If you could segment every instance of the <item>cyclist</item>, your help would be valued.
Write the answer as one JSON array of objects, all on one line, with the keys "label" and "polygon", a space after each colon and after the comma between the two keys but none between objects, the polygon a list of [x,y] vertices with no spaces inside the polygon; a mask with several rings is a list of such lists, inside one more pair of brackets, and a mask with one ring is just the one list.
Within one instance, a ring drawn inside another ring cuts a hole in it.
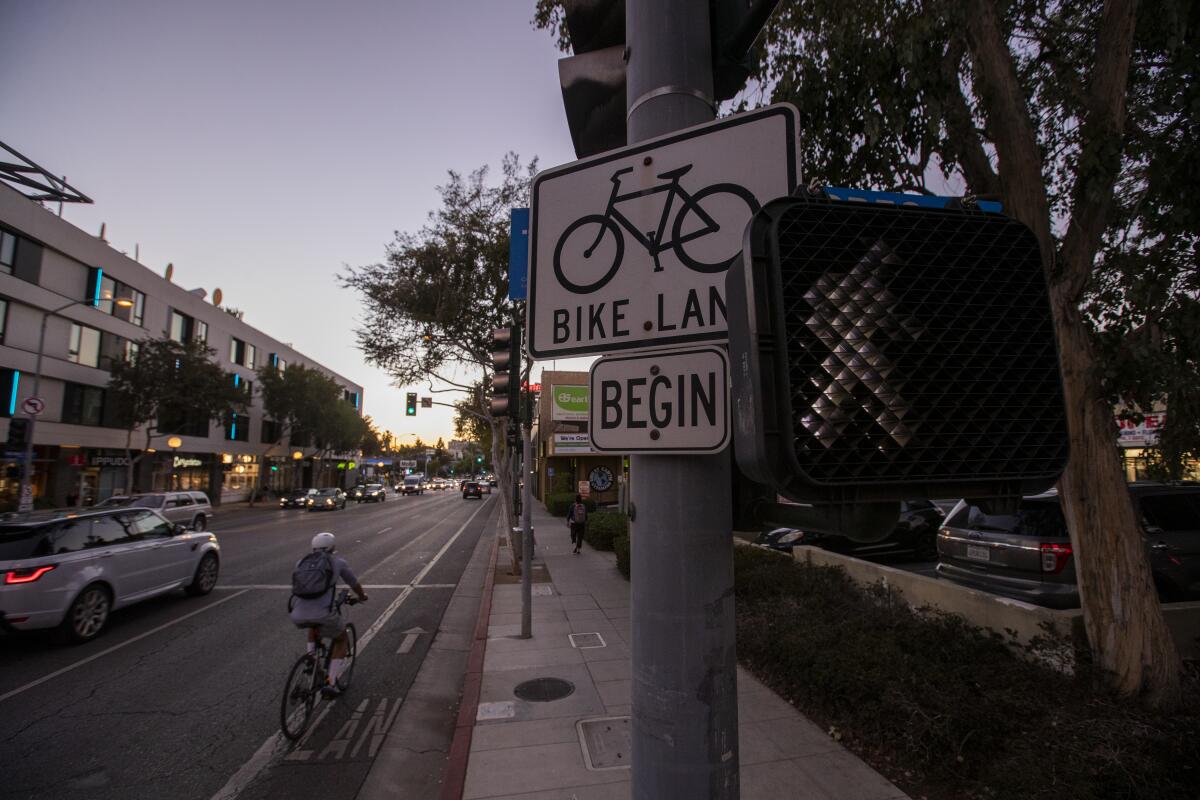
[{"label": "cyclist", "polygon": [[[367,601],[367,595],[346,561],[335,553],[335,535],[329,532],[321,532],[314,536],[311,543],[312,552],[298,562],[293,577],[293,594],[289,602],[290,619],[298,627],[307,628],[307,649],[310,654],[315,651],[318,637],[326,637],[333,640],[327,685],[321,691],[333,697],[341,693],[336,682],[343,664],[347,643],[345,635],[346,620],[335,606],[334,599],[339,578],[355,592],[361,602]],[[318,589],[323,585],[327,587],[322,593],[305,592],[303,597],[295,589],[306,581],[311,586],[316,580]],[[324,571],[324,576],[313,574]]]}]

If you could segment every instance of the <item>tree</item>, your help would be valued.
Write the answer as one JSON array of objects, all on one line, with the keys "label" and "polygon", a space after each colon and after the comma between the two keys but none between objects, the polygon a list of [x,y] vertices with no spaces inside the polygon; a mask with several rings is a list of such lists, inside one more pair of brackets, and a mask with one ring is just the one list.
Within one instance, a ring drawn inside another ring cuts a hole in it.
[{"label": "tree", "polygon": [[[1029,226],[1037,236],[1049,285],[1064,379],[1072,457],[1059,484],[1076,560],[1085,624],[1095,663],[1113,688],[1151,704],[1169,705],[1177,699],[1181,663],[1156,599],[1140,534],[1115,447],[1114,401],[1166,399],[1175,461],[1198,439],[1196,318],[1198,209],[1194,189],[1200,174],[1196,27],[1200,13],[1189,0],[1013,0],[1001,4],[992,0],[784,0],[767,25],[753,77],[759,89],[752,101],[788,101],[800,108],[805,177],[822,184],[935,193],[929,186],[963,186],[971,196],[1001,200],[1007,213]],[[563,35],[559,0],[539,0],[534,23]],[[1156,356],[1128,370],[1138,351]],[[1155,373],[1151,364],[1167,361],[1175,367]]]},{"label": "tree", "polygon": [[[502,161],[500,181],[495,185],[488,183],[489,169],[482,167],[465,176],[450,170],[447,183],[439,188],[441,207],[430,213],[427,222],[417,233],[397,232],[381,263],[347,268],[341,275],[342,284],[360,292],[365,310],[364,321],[356,331],[358,344],[368,361],[387,370],[398,387],[433,378],[469,395],[458,407],[481,421],[491,429],[492,459],[502,484],[510,488],[513,480],[505,435],[506,421],[491,416],[486,397],[478,391],[485,375],[491,371],[491,340],[494,329],[515,324],[524,314],[508,297],[509,209],[528,205],[528,188],[537,162],[522,165],[517,155],[509,152]],[[510,490],[501,492],[509,526],[517,524]]]},{"label": "tree", "polygon": [[277,424],[278,438],[264,449],[263,458],[284,441],[302,432],[312,433],[319,429],[325,416],[330,413],[340,404],[344,404],[338,384],[322,371],[298,364],[291,365],[282,370],[269,364],[265,364],[257,370],[257,378],[264,416]]},{"label": "tree", "polygon": [[[116,411],[116,417],[127,431],[126,447],[127,463],[126,490],[132,493],[134,468],[146,454],[154,438],[177,433],[207,436],[209,422],[227,422],[231,414],[243,410],[250,399],[243,387],[235,387],[232,373],[225,372],[212,359],[216,352],[197,339],[182,343],[170,339],[145,339],[139,341],[135,357],[114,362],[107,389]],[[135,457],[133,453],[133,436],[140,428],[144,435],[144,445]]]}]

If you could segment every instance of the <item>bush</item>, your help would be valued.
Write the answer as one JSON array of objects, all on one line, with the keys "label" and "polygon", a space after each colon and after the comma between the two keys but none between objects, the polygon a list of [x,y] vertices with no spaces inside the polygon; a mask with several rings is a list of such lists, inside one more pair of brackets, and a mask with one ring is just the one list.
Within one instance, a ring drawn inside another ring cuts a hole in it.
[{"label": "bush", "polygon": [[[545,505],[548,512],[552,515],[561,518],[565,520],[566,515],[570,506],[574,503],[576,494],[573,492],[564,492],[555,494],[548,494],[546,500]],[[596,508],[596,504],[594,500],[588,499],[584,499],[583,503],[590,515]]]},{"label": "bush", "polygon": [[1096,688],[1085,663],[1072,678],[1021,659],[1001,636],[976,629],[960,617],[927,610],[913,611],[883,587],[860,588],[839,569],[801,564],[749,547],[734,547],[738,656],[745,666],[824,729],[836,729],[839,738],[912,795],[961,798],[1194,799],[1200,779],[1200,715],[1195,678],[1187,679],[1185,709],[1174,713],[1152,712]]},{"label": "bush", "polygon": [[630,579],[630,535],[628,531],[615,535],[613,542],[613,549],[616,555],[616,566],[621,573],[626,579]]},{"label": "bush", "polygon": [[628,518],[623,514],[615,512],[597,512],[588,514],[584,537],[585,541],[597,550],[610,551],[614,549],[613,543],[616,536],[623,533],[628,534]]}]

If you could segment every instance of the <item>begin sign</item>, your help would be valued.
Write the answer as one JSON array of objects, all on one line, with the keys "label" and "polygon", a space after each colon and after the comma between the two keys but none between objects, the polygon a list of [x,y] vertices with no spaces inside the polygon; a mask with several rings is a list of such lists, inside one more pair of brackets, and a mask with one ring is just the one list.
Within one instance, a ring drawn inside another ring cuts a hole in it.
[{"label": "begin sign", "polygon": [[723,350],[716,347],[698,347],[684,350],[602,358],[593,365],[590,374],[591,401],[589,416],[589,432],[594,450],[605,452],[640,453],[710,453],[722,451],[729,442],[728,405],[728,362]]}]

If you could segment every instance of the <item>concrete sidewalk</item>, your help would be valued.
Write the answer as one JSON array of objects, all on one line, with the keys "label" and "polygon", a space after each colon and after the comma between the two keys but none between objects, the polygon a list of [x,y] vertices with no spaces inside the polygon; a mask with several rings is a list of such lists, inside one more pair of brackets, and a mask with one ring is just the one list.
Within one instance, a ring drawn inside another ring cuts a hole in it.
[{"label": "concrete sidewalk", "polygon": [[[520,584],[496,584],[493,588],[488,633],[462,798],[504,798],[508,800],[624,800],[630,796],[629,739],[631,638],[630,585],[615,568],[615,556],[585,547],[580,555],[572,554],[566,525],[535,504],[534,523],[538,536],[537,559],[546,565],[552,582],[533,585],[533,639],[520,640]],[[739,667],[738,674],[741,796],[744,800],[810,799],[815,800],[893,800],[907,796],[797,712],[792,706]],[[514,695],[516,685],[537,678],[557,678],[575,685],[570,696],[550,702],[529,702]],[[498,563],[507,564],[507,553],[501,548]]]}]

